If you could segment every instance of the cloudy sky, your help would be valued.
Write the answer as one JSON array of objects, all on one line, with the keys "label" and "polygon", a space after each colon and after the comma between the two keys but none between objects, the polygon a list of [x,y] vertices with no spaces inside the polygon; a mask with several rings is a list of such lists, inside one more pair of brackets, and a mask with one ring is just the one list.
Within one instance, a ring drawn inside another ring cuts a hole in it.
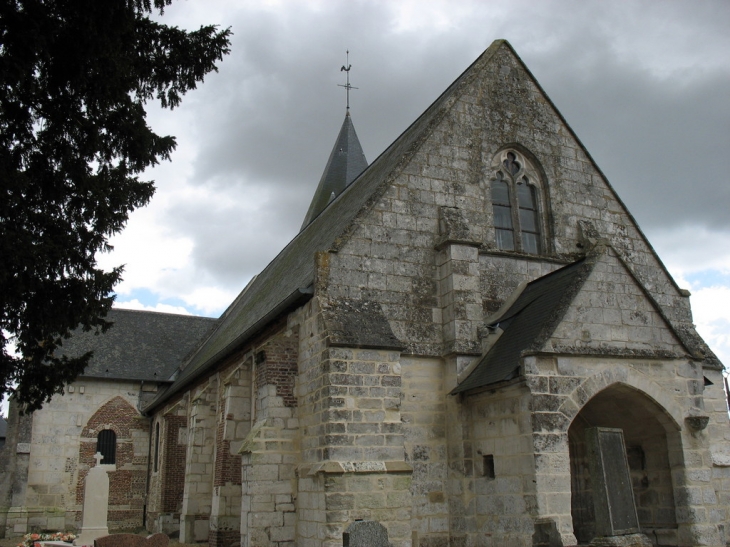
[{"label": "cloudy sky", "polygon": [[158,133],[177,135],[178,146],[170,161],[149,171],[158,192],[149,206],[133,214],[125,231],[112,240],[115,252],[99,257],[105,267],[126,263],[124,280],[117,288],[117,306],[218,316],[250,279],[297,233],[345,114],[342,66],[347,48],[350,52],[353,120],[368,160],[372,161],[496,38],[508,39],[565,117],[636,218],[680,285],[691,290],[696,326],[725,363],[730,365],[730,8],[728,0],[683,1],[487,0],[468,2],[416,0],[286,2],[282,1],[178,0],[166,10],[162,22],[191,29],[207,23],[233,28],[232,52],[198,90],[187,95],[181,107],[171,112],[149,107],[149,122]]}]

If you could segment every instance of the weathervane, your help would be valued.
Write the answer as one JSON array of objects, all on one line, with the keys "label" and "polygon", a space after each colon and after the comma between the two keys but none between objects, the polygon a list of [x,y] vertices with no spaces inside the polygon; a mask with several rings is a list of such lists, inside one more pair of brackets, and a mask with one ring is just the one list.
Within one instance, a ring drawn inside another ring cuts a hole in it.
[{"label": "weathervane", "polygon": [[349,63],[349,50],[347,50],[347,63],[345,67],[344,64],[341,68],[341,71],[345,71],[347,74],[347,80],[346,85],[338,84],[338,86],[346,88],[347,94],[347,111],[349,115],[350,104],[349,101],[349,93],[351,89],[358,89],[358,88],[350,85],[349,77],[349,73],[351,66]]}]

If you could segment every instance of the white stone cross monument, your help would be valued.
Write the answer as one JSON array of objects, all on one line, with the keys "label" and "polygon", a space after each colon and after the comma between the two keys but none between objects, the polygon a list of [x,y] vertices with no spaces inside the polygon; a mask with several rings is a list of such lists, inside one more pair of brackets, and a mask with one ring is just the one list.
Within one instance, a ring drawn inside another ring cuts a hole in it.
[{"label": "white stone cross monument", "polygon": [[94,456],[97,465],[90,469],[86,477],[85,485],[81,532],[79,536],[73,543],[78,546],[94,545],[94,540],[98,538],[109,534],[107,523],[107,519],[109,495],[109,481],[107,470],[101,467],[100,463],[103,457],[98,451]]}]

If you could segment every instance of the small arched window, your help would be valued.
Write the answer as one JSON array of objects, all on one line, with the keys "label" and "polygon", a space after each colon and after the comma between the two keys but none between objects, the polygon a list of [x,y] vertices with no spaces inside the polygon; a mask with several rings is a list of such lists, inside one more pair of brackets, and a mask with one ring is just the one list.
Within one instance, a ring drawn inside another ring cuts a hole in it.
[{"label": "small arched window", "polygon": [[501,250],[522,252],[530,254],[540,254],[543,248],[542,225],[540,214],[539,181],[537,173],[522,155],[512,150],[506,150],[497,156],[493,165],[495,171],[491,186],[491,194],[497,247]]},{"label": "small arched window", "polygon": [[115,464],[116,448],[116,435],[113,430],[105,429],[100,432],[97,437],[97,452],[102,455],[102,459],[99,464]]}]

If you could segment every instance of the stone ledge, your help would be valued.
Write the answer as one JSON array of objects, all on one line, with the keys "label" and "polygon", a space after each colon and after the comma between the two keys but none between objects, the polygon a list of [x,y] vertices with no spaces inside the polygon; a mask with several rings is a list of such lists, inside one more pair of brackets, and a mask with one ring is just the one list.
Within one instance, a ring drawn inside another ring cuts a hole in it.
[{"label": "stone ledge", "polygon": [[327,474],[340,474],[351,473],[360,474],[383,473],[412,473],[413,469],[411,465],[404,461],[377,461],[355,462],[340,462],[330,461],[311,465],[303,464],[298,467],[298,472],[299,476],[313,476],[320,473]]}]

